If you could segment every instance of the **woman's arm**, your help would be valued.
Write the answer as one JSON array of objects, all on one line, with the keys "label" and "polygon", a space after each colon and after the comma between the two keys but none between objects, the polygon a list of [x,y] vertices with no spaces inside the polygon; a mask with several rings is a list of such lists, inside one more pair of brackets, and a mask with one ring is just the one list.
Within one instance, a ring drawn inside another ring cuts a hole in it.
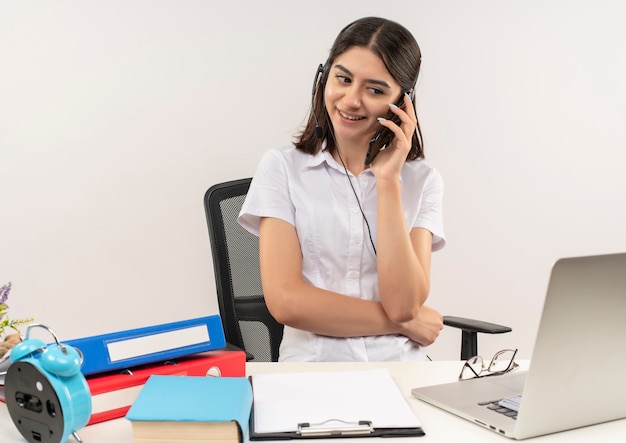
[{"label": "woman's arm", "polygon": [[416,317],[407,322],[395,323],[390,320],[380,302],[364,300],[321,289],[306,283],[302,277],[302,255],[295,228],[287,222],[273,218],[262,218],[260,229],[260,260],[263,289],[268,308],[272,314],[280,323],[318,334],[337,337],[351,337],[394,334],[400,334],[423,346],[427,346],[433,343],[442,327],[442,318],[438,312],[423,305]]},{"label": "woman's arm", "polygon": [[392,334],[403,333],[404,327],[391,322],[379,302],[359,299],[315,287],[305,282],[302,276],[302,253],[295,228],[287,222],[273,218],[262,218],[260,226],[260,261],[263,290],[268,308],[277,321],[295,328],[323,335],[338,337],[349,337]]},{"label": "woman's arm", "polygon": [[432,234],[426,229],[409,229],[406,223],[402,201],[402,192],[400,174],[411,146],[412,136],[416,129],[417,120],[411,100],[405,95],[404,100],[404,110],[392,105],[391,109],[401,120],[400,126],[389,120],[384,120],[380,123],[394,132],[394,138],[390,146],[380,152],[372,164],[371,169],[376,179],[378,228],[377,233],[377,259],[379,291],[381,302],[389,318],[396,323],[406,322],[416,318],[429,293],[430,287],[430,263],[432,244]]},{"label": "woman's arm", "polygon": [[401,199],[400,181],[377,181],[378,208],[377,255],[378,283],[381,302],[390,319],[397,323],[409,321],[417,316],[420,309],[426,300],[430,289],[430,270],[432,235],[427,229],[415,228],[409,232],[405,219]]}]

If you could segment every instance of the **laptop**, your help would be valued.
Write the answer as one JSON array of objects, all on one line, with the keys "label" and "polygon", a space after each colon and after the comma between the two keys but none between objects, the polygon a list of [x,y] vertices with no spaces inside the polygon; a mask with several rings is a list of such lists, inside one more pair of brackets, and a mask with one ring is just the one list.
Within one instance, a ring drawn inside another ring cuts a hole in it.
[{"label": "laptop", "polygon": [[[506,437],[523,439],[583,427],[626,417],[626,382],[624,376],[626,369],[626,253],[559,259],[553,266],[532,357],[527,371],[479,378],[439,385],[413,388],[411,392],[413,396],[482,426]],[[510,412],[497,400],[521,398],[516,412]]]}]

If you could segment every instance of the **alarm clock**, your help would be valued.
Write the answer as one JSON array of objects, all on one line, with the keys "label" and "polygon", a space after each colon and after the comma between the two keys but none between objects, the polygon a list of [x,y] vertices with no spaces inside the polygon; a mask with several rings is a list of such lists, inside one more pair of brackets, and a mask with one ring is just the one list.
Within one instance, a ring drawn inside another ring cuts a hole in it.
[{"label": "alarm clock", "polygon": [[[11,362],[5,377],[5,392],[6,402],[12,421],[25,439],[31,443],[63,443],[72,435],[77,441],[82,442],[76,431],[86,425],[91,415],[91,396],[87,382],[80,370],[82,363],[82,354],[75,348],[62,344],[51,329],[41,324],[32,324],[27,330],[24,340],[13,348],[10,353]],[[36,327],[46,329],[54,338],[55,342],[48,345],[38,338],[30,338],[31,330]]]}]

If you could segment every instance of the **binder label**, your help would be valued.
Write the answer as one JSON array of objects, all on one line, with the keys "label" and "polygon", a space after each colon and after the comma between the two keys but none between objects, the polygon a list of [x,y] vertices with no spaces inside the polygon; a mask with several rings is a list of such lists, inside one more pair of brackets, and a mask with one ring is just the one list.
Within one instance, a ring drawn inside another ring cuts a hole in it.
[{"label": "binder label", "polygon": [[210,338],[207,325],[200,325],[166,332],[156,333],[141,337],[111,342],[106,344],[111,363],[137,357],[137,350],[142,349],[142,355],[149,355],[173,349],[209,342]]}]

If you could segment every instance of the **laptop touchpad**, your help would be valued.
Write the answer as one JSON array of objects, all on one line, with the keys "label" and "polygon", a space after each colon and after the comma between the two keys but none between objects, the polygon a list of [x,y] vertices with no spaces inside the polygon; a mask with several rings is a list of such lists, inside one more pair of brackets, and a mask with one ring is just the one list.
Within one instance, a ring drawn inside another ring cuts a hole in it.
[{"label": "laptop touchpad", "polygon": [[490,384],[505,387],[517,391],[521,392],[524,386],[526,378],[526,373],[520,373],[516,374],[507,376],[499,376],[489,377],[485,378],[488,379]]}]

